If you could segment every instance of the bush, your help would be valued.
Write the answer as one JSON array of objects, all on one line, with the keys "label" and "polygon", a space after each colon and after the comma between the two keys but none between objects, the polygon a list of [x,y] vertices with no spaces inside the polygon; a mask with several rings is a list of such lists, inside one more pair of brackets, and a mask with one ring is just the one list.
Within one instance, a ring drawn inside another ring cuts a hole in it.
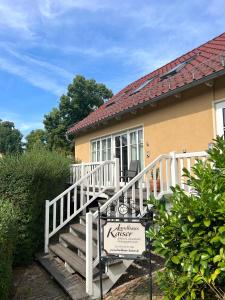
[{"label": "bush", "polygon": [[0,300],[4,300],[8,299],[9,290],[10,290],[12,273],[13,253],[13,248],[16,235],[15,226],[15,213],[11,204],[9,203],[0,201]]},{"label": "bush", "polygon": [[69,175],[69,163],[68,159],[56,153],[41,148],[37,150],[33,150],[19,156],[7,156],[0,160],[0,193],[1,197],[5,202],[10,200],[18,211],[17,218],[18,237],[15,249],[15,264],[21,264],[28,263],[32,261],[34,253],[40,249],[43,245],[44,235],[44,221],[45,217],[44,212],[46,199],[51,199],[64,190],[68,181]]},{"label": "bush", "polygon": [[153,239],[153,246],[156,252],[164,256],[166,261],[164,271],[158,274],[159,285],[164,293],[166,299],[206,299],[210,300],[215,299],[225,299],[225,167],[225,147],[224,140],[218,137],[214,142],[214,147],[208,151],[209,156],[209,160],[205,163],[198,161],[193,168],[193,176],[185,169],[185,174],[188,178],[188,185],[194,188],[196,192],[195,195],[189,195],[177,185],[173,190],[173,195],[169,200],[173,206],[168,213],[166,203],[158,202],[152,198],[150,202],[154,204],[156,211],[155,221],[156,227],[149,231],[149,237]]}]

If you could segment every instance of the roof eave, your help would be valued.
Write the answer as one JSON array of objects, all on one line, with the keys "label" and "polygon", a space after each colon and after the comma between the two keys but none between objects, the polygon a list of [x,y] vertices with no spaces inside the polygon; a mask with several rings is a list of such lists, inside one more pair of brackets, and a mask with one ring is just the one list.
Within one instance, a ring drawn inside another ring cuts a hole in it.
[{"label": "roof eave", "polygon": [[99,122],[96,122],[73,132],[68,132],[69,135],[75,135],[79,133],[84,132],[90,128],[92,128],[102,123],[103,122],[109,121],[115,118],[115,114],[117,117],[121,117],[121,116],[141,107],[143,107],[142,108],[146,106],[162,100],[166,98],[185,91],[189,89],[197,86],[210,80],[212,80],[219,77],[223,75],[225,75],[225,68],[221,70],[213,73],[200,79],[192,81],[192,82],[183,86],[177,88],[159,96],[154,98],[149,98],[148,100],[131,107],[120,112],[109,116],[103,119]]}]

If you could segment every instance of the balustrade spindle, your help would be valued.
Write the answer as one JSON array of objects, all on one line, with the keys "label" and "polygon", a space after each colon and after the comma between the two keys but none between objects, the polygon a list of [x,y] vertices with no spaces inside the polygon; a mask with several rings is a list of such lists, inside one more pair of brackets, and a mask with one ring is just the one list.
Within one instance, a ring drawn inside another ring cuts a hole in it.
[{"label": "balustrade spindle", "polygon": [[60,204],[60,225],[63,224],[64,214],[64,199],[65,198],[61,197]]},{"label": "balustrade spindle", "polygon": [[54,202],[53,207],[53,230],[57,229],[56,228],[56,202]]}]

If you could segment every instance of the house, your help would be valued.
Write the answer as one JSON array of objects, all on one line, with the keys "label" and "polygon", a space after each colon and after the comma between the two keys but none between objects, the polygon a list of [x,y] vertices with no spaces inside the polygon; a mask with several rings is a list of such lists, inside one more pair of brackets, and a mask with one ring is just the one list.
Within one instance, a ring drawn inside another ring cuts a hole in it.
[{"label": "house", "polygon": [[[157,200],[171,196],[171,186],[178,184],[188,193],[192,192],[183,176],[183,167],[187,167],[191,172],[191,167],[197,158],[203,160],[207,159],[207,154],[204,150],[211,146],[212,140],[217,134],[224,135],[225,121],[225,33],[221,35],[134,82],[123,89],[90,115],[70,128],[67,134],[75,137],[75,155],[82,163],[71,166],[71,186],[59,195],[50,201],[46,199],[45,216],[45,254],[38,257],[40,262],[69,294],[72,299],[97,299],[100,295],[99,264],[100,260],[98,251],[99,237],[97,229],[98,207],[101,213],[111,217],[140,218],[140,215],[145,215],[148,206],[146,202],[152,193]],[[125,258],[109,263],[103,271],[103,294],[107,293],[133,261]],[[132,179],[125,183],[121,173],[129,169],[130,163],[140,161],[140,168]]]},{"label": "house", "polygon": [[87,117],[70,128],[67,133],[75,137],[75,157],[84,162],[97,162],[118,157],[121,162],[121,170],[127,169],[131,160],[137,159],[141,161],[142,168],[147,165],[160,154],[172,151],[185,152],[204,150],[208,148],[216,134],[223,135],[225,123],[223,111],[225,107],[225,32],[219,36],[210,41],[172,61],[164,66],[148,74],[125,87],[108,101]]}]

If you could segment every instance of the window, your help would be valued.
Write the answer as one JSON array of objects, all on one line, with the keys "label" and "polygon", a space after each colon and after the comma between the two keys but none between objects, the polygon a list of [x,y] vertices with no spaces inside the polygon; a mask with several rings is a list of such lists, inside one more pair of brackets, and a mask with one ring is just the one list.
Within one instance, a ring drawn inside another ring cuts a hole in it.
[{"label": "window", "polygon": [[180,63],[170,70],[164,74],[160,77],[161,79],[162,80],[163,80],[169,77],[174,75],[180,71],[180,70],[184,68],[186,64],[193,60],[195,56],[193,57],[192,57],[181,63]]},{"label": "window", "polygon": [[133,91],[130,95],[132,95],[136,93],[137,93],[142,89],[156,78],[156,76],[155,76],[151,78],[146,81]]},{"label": "window", "polygon": [[108,103],[107,102],[105,107],[109,107],[113,105],[114,103],[115,105],[115,100],[112,101]]},{"label": "window", "polygon": [[92,161],[95,162],[103,161],[107,160],[111,160],[111,137],[106,137],[108,138],[103,138],[92,142],[91,145],[92,149]]},{"label": "window", "polygon": [[144,161],[143,138],[143,128],[137,128],[135,129],[127,130],[112,136],[103,137],[95,140],[91,142],[91,153],[92,161],[95,162],[110,160],[114,158],[119,158],[120,164],[120,170],[124,171],[128,169],[131,160],[140,160],[141,170],[144,166]]},{"label": "window", "polygon": [[143,130],[141,129],[134,131],[130,133],[130,154],[131,160],[139,160],[141,165],[141,169],[143,169],[144,165],[143,148]]}]

